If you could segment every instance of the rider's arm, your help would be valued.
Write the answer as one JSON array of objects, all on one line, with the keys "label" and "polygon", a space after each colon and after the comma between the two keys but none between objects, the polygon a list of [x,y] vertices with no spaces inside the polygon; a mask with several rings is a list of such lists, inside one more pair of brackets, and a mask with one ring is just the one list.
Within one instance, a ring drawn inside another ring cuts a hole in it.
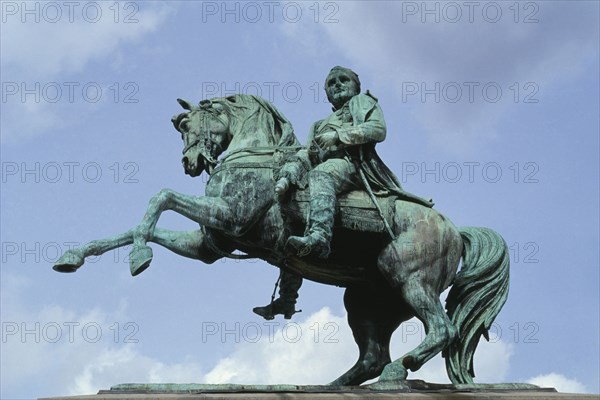
[{"label": "rider's arm", "polygon": [[[289,159],[277,173],[278,179],[275,189],[275,192],[280,196],[286,193],[291,184],[302,188],[306,187],[307,180],[306,176],[311,167],[311,163],[307,148],[303,147],[290,159]],[[314,139],[315,127],[317,123],[315,123],[311,128],[308,138],[309,145]]]},{"label": "rider's arm", "polygon": [[382,111],[378,104],[374,101],[371,105],[371,109],[366,114],[364,123],[359,123],[351,127],[338,130],[339,140],[346,145],[358,145],[375,142],[380,142],[384,140],[386,136],[386,127]]}]

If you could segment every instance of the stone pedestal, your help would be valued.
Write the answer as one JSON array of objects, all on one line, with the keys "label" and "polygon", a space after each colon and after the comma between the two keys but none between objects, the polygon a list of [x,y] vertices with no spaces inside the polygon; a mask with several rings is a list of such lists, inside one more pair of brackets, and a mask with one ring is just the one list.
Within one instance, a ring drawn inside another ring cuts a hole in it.
[{"label": "stone pedestal", "polygon": [[505,399],[562,400],[562,399],[599,400],[598,395],[572,394],[557,393],[553,388],[540,388],[534,385],[513,383],[501,384],[478,384],[466,385],[434,384],[416,380],[411,380],[404,382],[379,382],[362,386],[338,387],[314,385],[246,385],[224,384],[220,385],[198,384],[123,384],[114,386],[109,390],[101,390],[97,395],[91,395],[47,398],[42,400],[163,400],[236,399],[287,399],[311,399],[322,400],[349,399],[390,399],[413,400],[436,399],[484,399],[488,400]]}]

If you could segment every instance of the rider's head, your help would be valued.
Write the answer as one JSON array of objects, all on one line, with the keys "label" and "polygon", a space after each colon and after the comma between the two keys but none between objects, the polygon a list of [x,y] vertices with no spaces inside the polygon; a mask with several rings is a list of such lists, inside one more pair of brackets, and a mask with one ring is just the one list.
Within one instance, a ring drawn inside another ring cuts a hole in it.
[{"label": "rider's head", "polygon": [[336,66],[330,70],[325,82],[325,89],[329,102],[333,105],[334,109],[338,109],[354,96],[360,93],[360,81],[357,74],[350,69],[339,66]]}]

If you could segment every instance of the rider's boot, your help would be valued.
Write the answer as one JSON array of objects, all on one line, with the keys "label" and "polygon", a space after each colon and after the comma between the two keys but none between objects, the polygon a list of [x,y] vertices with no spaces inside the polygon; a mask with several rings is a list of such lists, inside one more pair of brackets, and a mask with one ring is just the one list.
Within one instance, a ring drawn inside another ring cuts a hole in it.
[{"label": "rider's boot", "polygon": [[324,259],[328,257],[330,253],[330,245],[334,220],[336,200],[335,183],[332,177],[327,173],[319,171],[313,171],[309,176],[309,182],[311,197],[309,222],[305,236],[291,236],[286,243],[286,250],[300,257],[311,255]]},{"label": "rider's boot", "polygon": [[292,315],[302,310],[296,311],[295,306],[298,295],[298,291],[302,283],[302,277],[288,272],[282,271],[281,274],[279,295],[280,297],[268,305],[260,307],[253,308],[253,312],[268,320],[274,319],[275,315],[282,314],[285,319],[291,319]]}]

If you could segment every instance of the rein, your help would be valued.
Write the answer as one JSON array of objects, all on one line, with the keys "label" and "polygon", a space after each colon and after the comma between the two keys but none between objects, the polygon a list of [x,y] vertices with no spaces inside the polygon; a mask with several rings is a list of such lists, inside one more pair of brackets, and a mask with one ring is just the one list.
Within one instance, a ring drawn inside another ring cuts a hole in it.
[{"label": "rein", "polygon": [[184,154],[191,148],[199,144],[200,140],[201,139],[196,139],[196,140],[189,144],[184,148],[182,153]]},{"label": "rein", "polygon": [[[229,169],[256,168],[260,168],[271,169],[275,167],[279,164],[280,160],[277,159],[277,154],[286,152],[297,151],[303,148],[302,146],[264,146],[260,147],[256,147],[239,149],[232,152],[223,157],[218,163],[214,169],[211,176],[221,171]],[[259,162],[229,163],[228,162],[254,156],[267,156],[272,155],[275,160]]]}]

